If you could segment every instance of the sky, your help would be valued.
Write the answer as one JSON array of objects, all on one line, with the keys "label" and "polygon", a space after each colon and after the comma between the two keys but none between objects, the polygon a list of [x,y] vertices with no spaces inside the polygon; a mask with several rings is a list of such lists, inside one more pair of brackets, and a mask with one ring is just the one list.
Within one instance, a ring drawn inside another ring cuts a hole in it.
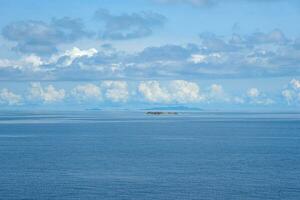
[{"label": "sky", "polygon": [[300,25],[300,2],[296,0],[93,0],[86,1],[82,0],[0,0],[0,109],[5,110],[40,109],[76,110],[85,109],[135,109],[182,106],[207,110],[244,110],[297,111],[300,107]]}]

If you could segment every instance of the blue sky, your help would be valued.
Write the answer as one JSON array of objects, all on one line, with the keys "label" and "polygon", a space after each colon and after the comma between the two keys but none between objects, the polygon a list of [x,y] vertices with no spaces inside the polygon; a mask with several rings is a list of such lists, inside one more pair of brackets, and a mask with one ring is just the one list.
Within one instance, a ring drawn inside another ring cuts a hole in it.
[{"label": "blue sky", "polygon": [[92,0],[88,1],[78,0],[43,0],[1,1],[0,36],[0,109],[39,109],[136,108],[182,105],[211,110],[266,110],[294,110],[300,108],[300,28],[297,24],[300,20],[300,2],[295,0],[158,0]]}]

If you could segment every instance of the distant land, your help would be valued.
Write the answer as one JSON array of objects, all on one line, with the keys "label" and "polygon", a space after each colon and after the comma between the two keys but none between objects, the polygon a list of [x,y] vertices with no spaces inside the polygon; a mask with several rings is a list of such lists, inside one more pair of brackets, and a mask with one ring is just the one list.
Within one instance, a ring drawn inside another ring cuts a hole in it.
[{"label": "distant land", "polygon": [[[156,106],[158,107],[146,108],[141,108],[137,110],[148,111],[158,111],[156,112],[165,111],[204,111],[203,109],[195,107],[181,106]],[[138,109],[122,108],[123,109],[117,108],[100,108],[94,107],[96,108],[88,108],[84,110],[89,111],[110,111],[108,110],[116,111],[114,110],[125,111],[136,110]]]},{"label": "distant land", "polygon": [[156,107],[144,109],[142,110],[147,110],[151,111],[155,110],[162,111],[203,111],[203,109],[199,108],[192,107],[182,106],[168,106],[166,107]]},{"label": "distant land", "polygon": [[90,108],[86,109],[86,111],[102,111],[104,109],[96,108]]},{"label": "distant land", "polygon": [[151,115],[176,115],[179,113],[175,112],[163,112],[159,111],[161,112],[155,111],[156,112],[150,111],[148,112],[147,112],[144,114]]}]

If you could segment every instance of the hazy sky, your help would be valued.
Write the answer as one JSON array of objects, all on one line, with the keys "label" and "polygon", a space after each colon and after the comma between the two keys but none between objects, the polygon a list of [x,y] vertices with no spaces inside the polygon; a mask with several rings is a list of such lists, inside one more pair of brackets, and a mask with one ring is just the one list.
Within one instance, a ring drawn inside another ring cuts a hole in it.
[{"label": "hazy sky", "polygon": [[243,109],[296,110],[300,108],[300,1],[294,0],[91,0],[8,0],[0,0],[1,5],[0,10],[0,109],[46,108],[53,109],[115,108],[137,108],[182,105],[207,109]]}]

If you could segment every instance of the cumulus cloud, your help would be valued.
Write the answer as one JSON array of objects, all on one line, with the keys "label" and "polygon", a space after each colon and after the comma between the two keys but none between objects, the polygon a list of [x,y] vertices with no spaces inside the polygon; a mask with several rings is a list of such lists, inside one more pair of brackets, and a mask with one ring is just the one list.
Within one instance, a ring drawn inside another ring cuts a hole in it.
[{"label": "cumulus cloud", "polygon": [[300,80],[292,79],[290,83],[295,90],[300,90]]},{"label": "cumulus cloud", "polygon": [[260,91],[256,88],[252,88],[248,90],[247,93],[248,97],[253,98],[255,98],[259,96],[260,95]]},{"label": "cumulus cloud", "polygon": [[161,87],[160,83],[157,81],[147,81],[139,84],[138,88],[139,92],[143,95],[145,99],[151,102],[169,102],[170,100],[170,95],[169,95],[167,90]]},{"label": "cumulus cloud", "polygon": [[[227,93],[222,84],[213,84],[202,91],[198,83],[192,81],[180,80],[174,80],[164,81],[160,80],[146,81],[134,81],[129,84],[125,81],[119,81],[115,80],[103,81],[98,84],[90,83],[86,83],[74,85],[73,89],[58,89],[51,84],[42,86],[39,82],[32,83],[25,103],[60,103],[62,104],[70,102],[77,102],[81,104],[85,103],[91,105],[94,103],[115,103],[131,103],[138,101],[145,104],[150,103],[171,105],[172,104],[191,104],[206,105],[210,104],[232,106],[236,105],[243,106],[251,105],[254,106],[265,106],[284,102],[279,102],[278,95],[282,95],[282,100],[284,100],[290,105],[298,105],[300,102],[300,93],[299,89],[293,87],[298,79],[293,79],[285,89],[279,93],[270,95],[266,94],[255,87],[251,88],[244,93],[239,95],[235,93]],[[15,94],[7,89],[3,89],[0,93],[0,104],[17,105],[22,104],[22,96]],[[276,102],[272,99],[276,98]]]},{"label": "cumulus cloud", "polygon": [[128,100],[129,96],[129,94],[127,82],[123,81],[103,81],[101,85],[102,85],[102,87],[105,91],[105,97],[110,100],[114,102],[125,102]]},{"label": "cumulus cloud", "polygon": [[14,49],[20,52],[25,53],[47,54],[52,53],[57,51],[57,45],[66,43],[70,43],[75,41],[84,37],[90,36],[90,32],[86,31],[84,25],[80,19],[74,19],[66,17],[59,19],[54,19],[49,23],[34,20],[14,22],[6,26],[2,29],[2,33],[3,37],[9,40],[18,43]]},{"label": "cumulus cloud", "polygon": [[176,81],[171,81],[170,86],[169,92],[174,100],[179,103],[197,102],[203,100],[204,97],[200,95],[200,89],[197,83],[181,80],[174,80]]},{"label": "cumulus cloud", "polygon": [[97,100],[101,99],[101,91],[100,87],[97,86],[93,84],[89,83],[87,84],[79,85],[74,88],[71,93],[72,93],[73,96],[81,101],[92,99],[96,99]]},{"label": "cumulus cloud", "polygon": [[42,59],[40,57],[33,54],[31,55],[30,55],[24,58],[24,62],[30,64],[34,67],[38,67],[43,64]]},{"label": "cumulus cloud", "polygon": [[41,87],[43,86],[39,83],[31,83],[30,94],[30,99],[36,100],[40,100],[45,103],[49,103],[62,101],[65,98],[66,94],[64,89],[56,89],[53,85],[49,85],[46,87]]},{"label": "cumulus cloud", "polygon": [[90,58],[94,56],[98,53],[98,50],[94,48],[86,49],[81,49],[77,47],[74,47],[70,50],[68,50],[63,53],[64,54],[58,54],[51,57],[49,64],[53,64],[54,63],[60,65],[60,62],[62,66],[68,66],[72,65],[75,60],[81,58]]},{"label": "cumulus cloud", "polygon": [[7,59],[0,59],[0,69],[14,69],[23,71],[27,70],[28,71],[33,71],[33,72],[41,70],[40,69],[40,65],[41,67],[44,63],[45,64],[42,59],[42,58],[34,54],[32,54],[30,55],[24,56],[17,60]]},{"label": "cumulus cloud", "polygon": [[101,38],[115,40],[122,40],[139,38],[151,35],[154,28],[162,26],[164,24],[165,18],[163,15],[157,13],[151,12],[146,12],[126,14],[116,15],[111,14],[108,10],[104,9],[99,9],[95,14],[95,19],[104,24],[103,31],[101,31],[99,35]]},{"label": "cumulus cloud", "polygon": [[300,80],[294,79],[292,79],[289,83],[289,84],[282,92],[282,96],[286,101],[288,104],[299,103],[300,103]]},{"label": "cumulus cloud", "polygon": [[282,91],[282,95],[289,105],[290,104],[291,104],[294,99],[295,93],[294,91],[290,90],[286,90],[288,89]]},{"label": "cumulus cloud", "polygon": [[275,103],[275,101],[273,99],[269,98],[264,94],[259,91],[259,89],[255,88],[251,88],[247,91],[247,95],[248,99],[251,104],[264,105],[270,105]]},{"label": "cumulus cloud", "polygon": [[200,94],[200,90],[199,86],[195,83],[182,80],[174,80],[163,86],[162,86],[160,82],[156,81],[146,81],[139,84],[138,89],[139,91],[146,100],[150,102],[159,103],[166,103],[170,102],[177,103],[193,103],[198,102],[204,99],[204,97]]},{"label": "cumulus cloud", "polygon": [[13,105],[20,105],[22,100],[22,97],[21,96],[14,93],[5,88],[0,91],[0,103],[4,104]]},{"label": "cumulus cloud", "polygon": [[222,85],[218,84],[213,84],[210,86],[210,90],[208,96],[208,100],[214,102],[227,102],[231,101],[231,99],[229,95],[225,92]]}]

